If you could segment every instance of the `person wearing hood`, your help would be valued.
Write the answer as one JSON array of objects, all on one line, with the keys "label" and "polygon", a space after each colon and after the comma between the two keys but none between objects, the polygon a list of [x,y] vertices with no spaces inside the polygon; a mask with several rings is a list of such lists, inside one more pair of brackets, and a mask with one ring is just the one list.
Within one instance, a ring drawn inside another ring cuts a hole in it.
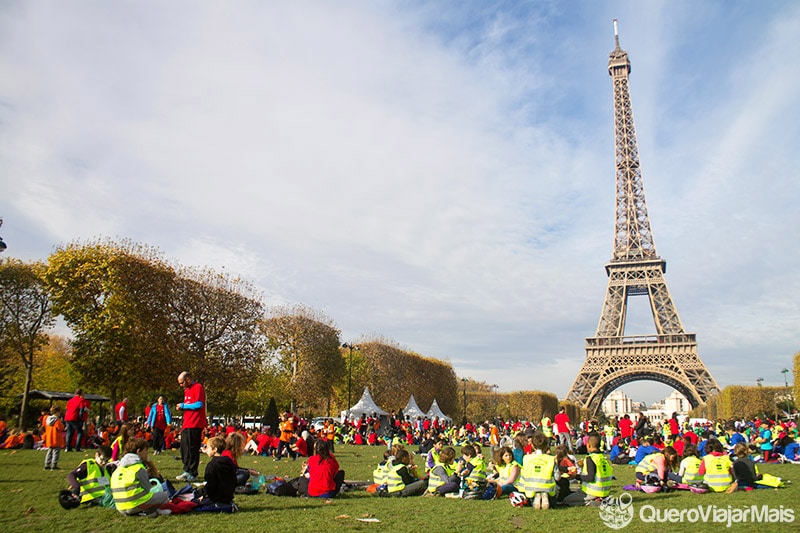
[{"label": "person wearing hood", "polygon": [[125,446],[125,455],[119,460],[118,465],[111,478],[110,484],[116,508],[123,515],[137,515],[141,513],[149,515],[155,514],[159,508],[169,501],[168,493],[163,490],[160,482],[157,478],[158,474],[154,466],[148,459],[148,444],[144,439],[132,438]]}]

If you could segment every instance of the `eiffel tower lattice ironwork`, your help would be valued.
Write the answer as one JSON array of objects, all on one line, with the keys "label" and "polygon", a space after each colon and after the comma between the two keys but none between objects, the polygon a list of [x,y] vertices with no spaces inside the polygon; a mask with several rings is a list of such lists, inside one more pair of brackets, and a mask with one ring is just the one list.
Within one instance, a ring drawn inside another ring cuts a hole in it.
[{"label": "eiffel tower lattice ironwork", "polygon": [[[586,339],[586,359],[566,398],[583,406],[593,415],[599,411],[603,399],[614,390],[627,383],[642,380],[657,381],[673,387],[685,396],[694,408],[719,392],[718,385],[698,355],[695,334],[685,332],[665,281],[666,261],[657,256],[646,205],[629,89],[630,62],[626,51],[620,49],[616,20],[614,20],[615,48],[609,56],[608,70],[613,82],[616,162],[616,210],[613,257],[605,267],[609,278],[607,290],[596,335]],[[648,295],[657,335],[625,336],[625,326],[628,296]]]}]

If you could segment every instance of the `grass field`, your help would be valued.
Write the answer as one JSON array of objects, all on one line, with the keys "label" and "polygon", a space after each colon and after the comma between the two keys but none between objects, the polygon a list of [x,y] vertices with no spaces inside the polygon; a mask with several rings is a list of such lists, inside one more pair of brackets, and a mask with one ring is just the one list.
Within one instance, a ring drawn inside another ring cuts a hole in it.
[{"label": "grass field", "polygon": [[[68,487],[65,475],[89,454],[62,452],[59,471],[43,471],[44,452],[29,450],[0,451],[0,531],[121,531],[238,531],[282,531],[288,533],[299,531],[483,532],[538,531],[612,531],[601,521],[599,508],[557,508],[546,511],[513,508],[507,500],[484,501],[437,498],[380,498],[362,491],[349,491],[330,501],[302,498],[277,497],[265,494],[236,497],[241,512],[231,515],[195,514],[149,518],[121,516],[118,512],[95,507],[64,511],[57,502],[57,491]],[[729,531],[800,531],[798,496],[800,465],[764,465],[759,469],[796,482],[785,488],[723,494],[697,495],[684,491],[651,495],[632,493],[634,517],[624,531],[718,531],[728,529],[725,522],[715,522],[713,513],[706,523],[676,522],[644,523],[640,518],[659,514],[684,512],[684,519],[698,516],[710,506],[727,515],[729,507],[736,514],[752,506],[791,510],[796,517],[794,522],[758,523],[735,515]],[[349,480],[367,480],[383,452],[383,448],[338,445],[336,455]],[[302,462],[280,461],[257,457],[244,457],[240,464],[257,469],[266,475],[297,476]],[[164,476],[172,479],[181,472],[181,462],[175,459],[176,451],[153,457]],[[623,494],[621,486],[633,482],[633,467],[616,466],[613,496]],[[361,522],[358,518],[374,518],[380,522]]]}]

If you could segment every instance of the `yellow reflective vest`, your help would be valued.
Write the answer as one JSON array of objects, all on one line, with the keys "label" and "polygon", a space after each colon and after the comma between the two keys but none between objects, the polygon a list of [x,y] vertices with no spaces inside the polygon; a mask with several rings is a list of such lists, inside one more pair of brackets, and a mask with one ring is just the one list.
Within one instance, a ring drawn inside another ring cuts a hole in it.
[{"label": "yellow reflective vest", "polygon": [[437,488],[443,485],[447,482],[449,477],[455,474],[455,466],[453,463],[447,464],[438,462],[434,468],[430,471],[427,491],[432,493],[436,491]]},{"label": "yellow reflective vest", "polygon": [[699,469],[702,462],[701,459],[695,456],[688,456],[681,461],[681,469],[684,473],[681,481],[686,484],[702,482],[704,477],[699,474]]},{"label": "yellow reflective vest", "polygon": [[604,455],[600,453],[591,453],[586,458],[587,461],[592,461],[596,467],[596,471],[594,480],[582,482],[582,489],[587,495],[597,498],[604,498],[609,495],[610,491],[613,474],[612,466]]},{"label": "yellow reflective vest", "polygon": [[717,492],[722,492],[726,491],[733,481],[730,471],[732,463],[728,455],[724,454],[720,456],[707,455],[702,459],[705,466],[705,473],[703,479],[704,483],[708,485],[710,490]]},{"label": "yellow reflective vest", "polygon": [[105,485],[109,484],[104,470],[92,459],[83,460],[81,464],[86,464],[87,474],[86,478],[79,480],[81,503],[86,503],[102,497],[105,490]]},{"label": "yellow reflective vest", "polygon": [[123,513],[140,505],[147,502],[152,498],[152,494],[149,489],[141,487],[137,475],[139,470],[145,469],[144,465],[140,463],[117,468],[114,472],[110,481],[110,484],[115,504],[117,510]]},{"label": "yellow reflective vest", "polygon": [[528,454],[524,456],[522,469],[520,473],[522,489],[528,497],[532,497],[537,493],[546,493],[552,496],[556,496],[556,483],[554,477],[554,473],[556,466],[556,458],[548,454],[538,454]]}]

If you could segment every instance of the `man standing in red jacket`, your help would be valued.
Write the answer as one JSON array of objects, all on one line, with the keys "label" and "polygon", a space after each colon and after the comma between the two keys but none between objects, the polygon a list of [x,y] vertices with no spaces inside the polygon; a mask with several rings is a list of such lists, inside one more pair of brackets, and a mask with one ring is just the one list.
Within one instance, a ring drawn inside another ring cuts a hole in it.
[{"label": "man standing in red jacket", "polygon": [[176,479],[180,481],[193,482],[197,479],[203,428],[207,426],[206,407],[206,399],[204,387],[199,383],[193,380],[189,372],[184,371],[178,377],[178,383],[184,390],[184,402],[176,404],[176,409],[183,412],[183,423],[181,433],[181,455],[184,471]]},{"label": "man standing in red jacket", "polygon": [[72,452],[73,436],[75,436],[75,451],[81,451],[81,443],[83,436],[83,413],[84,401],[82,389],[78,388],[75,392],[75,395],[67,402],[64,420],[66,423],[66,452]]}]

